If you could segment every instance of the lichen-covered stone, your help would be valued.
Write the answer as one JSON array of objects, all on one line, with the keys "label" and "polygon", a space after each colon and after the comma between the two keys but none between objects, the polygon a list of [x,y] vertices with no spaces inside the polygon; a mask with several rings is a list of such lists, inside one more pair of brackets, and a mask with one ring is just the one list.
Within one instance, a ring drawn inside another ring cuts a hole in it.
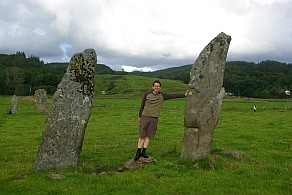
[{"label": "lichen-covered stone", "polygon": [[35,92],[34,97],[35,111],[38,112],[47,112],[47,93],[45,89],[37,89]]},{"label": "lichen-covered stone", "polygon": [[87,49],[82,53],[73,54],[66,72],[62,80],[58,86],[53,98],[52,107],[48,114],[40,146],[38,152],[35,164],[35,170],[37,171],[51,169],[56,169],[65,168],[77,165],[81,151],[86,127],[91,114],[93,93],[94,93],[94,82],[96,59],[96,52],[92,49]]},{"label": "lichen-covered stone", "polygon": [[205,158],[210,154],[213,140],[213,131],[218,122],[219,116],[221,111],[224,93],[223,82],[224,71],[229,45],[231,41],[231,36],[221,33],[211,41],[202,51],[192,67],[190,72],[189,93],[186,100],[184,124],[185,125],[183,145],[181,157],[196,160]]}]

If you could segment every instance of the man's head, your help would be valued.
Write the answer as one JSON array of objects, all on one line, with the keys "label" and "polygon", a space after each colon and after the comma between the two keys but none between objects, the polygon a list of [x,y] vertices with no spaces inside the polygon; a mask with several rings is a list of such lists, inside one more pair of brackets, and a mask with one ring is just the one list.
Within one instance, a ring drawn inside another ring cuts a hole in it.
[{"label": "man's head", "polygon": [[154,92],[157,93],[160,91],[161,87],[161,82],[159,80],[155,80],[153,83],[153,86],[152,87]]},{"label": "man's head", "polygon": [[153,87],[155,84],[159,84],[160,88],[161,86],[161,82],[159,80],[155,80],[153,83]]}]

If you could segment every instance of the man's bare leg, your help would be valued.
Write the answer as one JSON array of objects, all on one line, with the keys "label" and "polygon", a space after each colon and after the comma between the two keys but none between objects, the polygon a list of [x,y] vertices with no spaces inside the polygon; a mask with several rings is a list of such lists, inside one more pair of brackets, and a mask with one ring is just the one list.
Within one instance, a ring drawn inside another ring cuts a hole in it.
[{"label": "man's bare leg", "polygon": [[145,158],[149,158],[148,157],[146,154],[146,150],[148,146],[150,140],[149,137],[146,137],[144,141],[142,152],[142,155],[141,156]]}]

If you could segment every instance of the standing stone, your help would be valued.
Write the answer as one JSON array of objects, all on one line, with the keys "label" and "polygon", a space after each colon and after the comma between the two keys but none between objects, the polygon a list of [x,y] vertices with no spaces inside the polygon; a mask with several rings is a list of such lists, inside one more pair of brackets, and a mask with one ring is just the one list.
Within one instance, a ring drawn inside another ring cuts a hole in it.
[{"label": "standing stone", "polygon": [[11,111],[12,115],[13,113],[17,113],[18,111],[18,96],[14,95],[13,96],[11,102]]},{"label": "standing stone", "polygon": [[35,110],[37,112],[46,112],[47,110],[47,93],[45,89],[37,89],[35,92],[34,98]]},{"label": "standing stone", "polygon": [[82,53],[73,54],[66,72],[53,97],[52,107],[48,114],[40,146],[38,152],[35,164],[35,171],[51,169],[58,169],[76,166],[81,152],[86,127],[91,114],[93,93],[94,93],[94,82],[96,59],[96,52],[92,49],[87,49]]},{"label": "standing stone", "polygon": [[231,36],[221,33],[216,37],[204,48],[191,68],[190,77],[190,81],[188,86],[190,91],[186,101],[184,123],[185,127],[184,132],[183,146],[181,154],[181,157],[194,160],[198,160],[206,158],[211,153],[213,138],[213,132],[218,122],[219,116],[221,111],[224,93],[223,82],[224,71],[229,45],[231,41]]}]

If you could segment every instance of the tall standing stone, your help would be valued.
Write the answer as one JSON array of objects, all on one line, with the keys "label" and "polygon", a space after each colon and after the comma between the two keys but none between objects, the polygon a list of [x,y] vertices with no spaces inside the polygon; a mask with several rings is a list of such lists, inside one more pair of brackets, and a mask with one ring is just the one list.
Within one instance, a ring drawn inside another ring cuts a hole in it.
[{"label": "tall standing stone", "polygon": [[18,96],[14,95],[13,96],[11,100],[11,111],[12,115],[13,113],[17,113],[18,111]]},{"label": "tall standing stone", "polygon": [[46,112],[47,110],[47,93],[45,89],[37,89],[35,92],[34,97],[35,111],[38,112]]},{"label": "tall standing stone", "polygon": [[93,93],[94,93],[94,85],[95,67],[97,59],[95,51],[92,49],[87,49],[82,53],[73,54],[66,72],[53,97],[52,107],[48,114],[40,146],[38,152],[35,164],[35,170],[37,171],[51,169],[58,169],[76,166],[81,152],[86,127],[91,114]]},{"label": "tall standing stone", "polygon": [[216,37],[204,48],[191,68],[190,77],[190,81],[188,86],[190,91],[186,101],[185,111],[184,126],[185,126],[182,152],[180,157],[195,160],[205,159],[211,152],[213,139],[213,132],[218,122],[219,116],[221,111],[224,93],[223,82],[224,71],[229,45],[231,41],[231,36],[221,33]]}]

